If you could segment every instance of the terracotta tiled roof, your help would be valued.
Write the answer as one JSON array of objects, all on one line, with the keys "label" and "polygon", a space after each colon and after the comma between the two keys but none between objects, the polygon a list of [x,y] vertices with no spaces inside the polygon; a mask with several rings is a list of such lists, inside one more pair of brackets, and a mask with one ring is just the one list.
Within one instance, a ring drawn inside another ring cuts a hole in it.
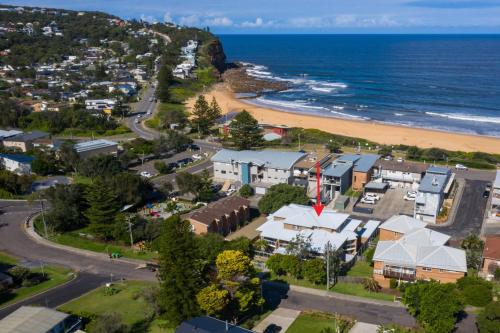
[{"label": "terracotta tiled roof", "polygon": [[487,237],[486,239],[484,248],[483,253],[483,257],[485,258],[489,258],[493,259],[500,260],[500,236],[496,236],[494,237]]},{"label": "terracotta tiled roof", "polygon": [[209,204],[194,211],[188,215],[188,218],[192,219],[204,224],[209,225],[213,222],[214,219],[218,219],[227,214],[239,209],[243,206],[249,207],[250,201],[241,197],[237,196],[230,196]]}]

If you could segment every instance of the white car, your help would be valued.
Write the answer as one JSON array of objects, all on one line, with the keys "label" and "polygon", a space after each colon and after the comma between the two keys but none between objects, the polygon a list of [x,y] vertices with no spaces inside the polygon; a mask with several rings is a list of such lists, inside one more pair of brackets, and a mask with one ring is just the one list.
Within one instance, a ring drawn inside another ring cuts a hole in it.
[{"label": "white car", "polygon": [[361,203],[370,204],[375,204],[376,202],[377,201],[373,198],[369,197],[367,197],[366,196],[361,199]]},{"label": "white car", "polygon": [[192,158],[195,160],[199,160],[202,159],[202,156],[198,154],[194,154],[193,156],[192,154]]},{"label": "white car", "polygon": [[152,176],[152,174],[147,171],[142,171],[140,174],[141,176],[147,178],[151,178]]},{"label": "white car", "polygon": [[136,125],[137,124],[141,121],[137,118],[135,120]]},{"label": "white car", "polygon": [[458,170],[463,170],[465,171],[469,169],[465,166],[466,165],[461,164],[456,164],[455,169]]},{"label": "white car", "polygon": [[397,162],[401,163],[405,160],[401,157],[398,157],[397,160]]},{"label": "white car", "polygon": [[381,199],[380,198],[377,194],[371,193],[366,193],[365,196],[365,198],[372,198],[377,201]]},{"label": "white car", "polygon": [[417,195],[417,191],[408,191],[403,198],[405,199],[403,200],[409,201],[413,201],[415,200]]},{"label": "white car", "polygon": [[391,161],[393,159],[391,155],[388,155],[384,157],[384,160],[389,161]]},{"label": "white car", "polygon": [[226,195],[229,196],[237,191],[235,190],[237,189],[231,188],[227,190]]}]

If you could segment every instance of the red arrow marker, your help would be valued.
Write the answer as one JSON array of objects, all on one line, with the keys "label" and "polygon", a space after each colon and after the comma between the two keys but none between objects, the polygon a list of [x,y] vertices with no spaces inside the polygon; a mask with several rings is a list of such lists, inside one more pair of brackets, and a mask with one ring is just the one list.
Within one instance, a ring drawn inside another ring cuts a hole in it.
[{"label": "red arrow marker", "polygon": [[319,160],[316,165],[317,181],[317,200],[313,207],[315,210],[318,216],[320,216],[324,208],[324,206],[321,202],[321,195],[320,182],[321,168]]}]

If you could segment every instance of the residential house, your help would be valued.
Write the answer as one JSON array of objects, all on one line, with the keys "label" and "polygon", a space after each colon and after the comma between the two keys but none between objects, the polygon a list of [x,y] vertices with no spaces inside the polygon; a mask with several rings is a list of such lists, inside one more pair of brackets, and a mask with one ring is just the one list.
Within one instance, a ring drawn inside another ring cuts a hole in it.
[{"label": "residential house", "polygon": [[487,220],[486,218],[487,225],[498,225],[500,222],[500,170],[496,170],[496,177],[492,185],[491,194],[491,201],[487,213]]},{"label": "residential house", "polygon": [[293,167],[294,185],[300,186],[308,188],[312,198],[316,198],[316,185],[312,189],[308,180],[310,172],[315,172],[319,162],[320,168],[330,162],[332,158],[332,154],[326,151],[316,151],[307,154],[307,155],[296,163],[295,163]]},{"label": "residential house", "polygon": [[307,155],[305,153],[295,152],[271,151],[273,150],[251,151],[249,150],[237,151],[222,149],[215,154],[211,159],[214,165],[214,179],[217,181],[229,182],[243,184],[249,184],[254,187],[257,194],[264,194],[270,186],[281,183],[292,184],[294,179],[293,170],[294,165]]},{"label": "residential house", "polygon": [[219,319],[207,316],[201,316],[186,320],[183,322],[176,328],[175,333],[255,333],[252,331],[232,324],[227,321],[223,321]]},{"label": "residential house", "polygon": [[45,132],[37,131],[22,133],[3,139],[3,145],[6,147],[19,149],[23,152],[29,151],[29,150],[33,149],[33,142],[38,139],[44,138],[49,136],[49,134]]},{"label": "residential house", "polygon": [[390,218],[379,227],[380,231],[379,240],[373,257],[374,265],[373,278],[383,287],[389,287],[390,279],[394,279],[406,282],[412,282],[418,280],[435,280],[446,283],[454,282],[464,276],[467,271],[466,256],[464,250],[447,246],[450,237],[448,235],[425,228],[426,224],[420,221],[410,217],[399,215]]},{"label": "residential house", "polygon": [[[327,202],[332,200],[340,194],[344,194],[349,188],[358,191],[362,190],[365,185],[372,179],[373,169],[375,162],[379,159],[380,155],[370,154],[345,154],[332,161],[331,163],[321,169],[321,191],[322,200]],[[309,193],[314,193],[316,190],[317,183],[315,170],[309,171]]]},{"label": "residential house", "polygon": [[19,175],[31,174],[31,164],[35,157],[19,154],[0,154],[0,162],[5,169]]},{"label": "residential house", "polygon": [[81,326],[81,319],[71,315],[45,307],[31,306],[22,306],[4,318],[0,320],[0,333],[75,333]]},{"label": "residential house", "polygon": [[500,268],[500,236],[488,236],[485,241],[484,246],[482,257],[482,261],[481,272],[484,277],[489,280],[494,277],[495,270]]},{"label": "residential house", "polygon": [[85,101],[86,109],[89,110],[101,110],[99,111],[113,110],[117,102],[116,99],[88,99],[86,100]]},{"label": "residential house", "polygon": [[440,211],[445,198],[449,193],[454,181],[455,175],[450,169],[445,167],[431,166],[426,171],[425,175],[422,179],[418,188],[417,196],[415,200],[414,213],[414,218],[430,223],[435,223]]},{"label": "residential house", "polygon": [[379,159],[375,164],[373,178],[375,179],[379,179],[383,182],[388,183],[392,187],[399,187],[417,189],[420,182],[428,167],[428,165],[424,163],[404,161],[400,162],[393,160],[389,160]]},{"label": "residential house", "polygon": [[9,138],[13,136],[18,135],[23,133],[22,131],[14,130],[1,130],[0,128],[0,141],[2,141],[7,138]]},{"label": "residential house", "polygon": [[118,155],[118,143],[108,140],[103,139],[99,139],[95,140],[77,143],[73,147],[76,152],[81,158],[85,158],[93,156],[102,154],[109,155]]},{"label": "residential house", "polygon": [[348,214],[338,213],[325,208],[320,216],[317,215],[313,207],[294,204],[289,205],[284,206],[274,213],[269,215],[265,223],[256,229],[260,232],[260,237],[268,243],[268,253],[286,253],[286,248],[290,243],[298,238],[302,238],[309,241],[311,246],[311,251],[318,256],[324,255],[325,247],[329,244],[334,248],[341,251],[345,261],[349,261],[354,258],[360,246],[359,229],[361,220],[351,219]]},{"label": "residential house", "polygon": [[243,225],[249,218],[250,214],[250,201],[238,196],[229,196],[200,208],[188,214],[187,218],[191,225],[193,231],[197,234],[203,234],[211,232],[215,233],[219,233],[225,236],[231,232],[236,230],[237,227]]}]

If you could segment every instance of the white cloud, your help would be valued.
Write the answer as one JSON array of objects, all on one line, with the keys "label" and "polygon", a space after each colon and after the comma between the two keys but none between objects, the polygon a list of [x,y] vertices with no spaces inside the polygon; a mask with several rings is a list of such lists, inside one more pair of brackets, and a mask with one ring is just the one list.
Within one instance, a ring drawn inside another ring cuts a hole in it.
[{"label": "white cloud", "polygon": [[179,18],[179,23],[180,25],[189,26],[196,26],[200,25],[200,17],[197,15],[192,14],[194,15],[183,16]]},{"label": "white cloud", "polygon": [[273,26],[275,22],[271,20],[267,21],[264,20],[260,17],[258,17],[254,20],[256,21],[246,21],[242,22],[240,26],[246,28],[256,28]]},{"label": "white cloud", "polygon": [[347,14],[343,14],[331,17],[303,17],[293,18],[288,21],[289,26],[297,28],[318,28],[341,27],[359,28],[372,27],[385,27],[402,26],[414,24],[414,22],[409,21],[407,22],[399,20],[389,15],[369,16],[359,16]]},{"label": "white cloud", "polygon": [[233,25],[233,21],[230,18],[226,17],[213,17],[209,18],[206,18],[204,21],[204,25],[211,26],[231,26]]},{"label": "white cloud", "polygon": [[172,23],[174,22],[173,17],[172,17],[170,12],[165,12],[164,16],[163,17],[163,22],[168,23]]},{"label": "white cloud", "polygon": [[140,19],[143,21],[151,23],[157,23],[157,19],[154,16],[150,15],[141,14]]}]

